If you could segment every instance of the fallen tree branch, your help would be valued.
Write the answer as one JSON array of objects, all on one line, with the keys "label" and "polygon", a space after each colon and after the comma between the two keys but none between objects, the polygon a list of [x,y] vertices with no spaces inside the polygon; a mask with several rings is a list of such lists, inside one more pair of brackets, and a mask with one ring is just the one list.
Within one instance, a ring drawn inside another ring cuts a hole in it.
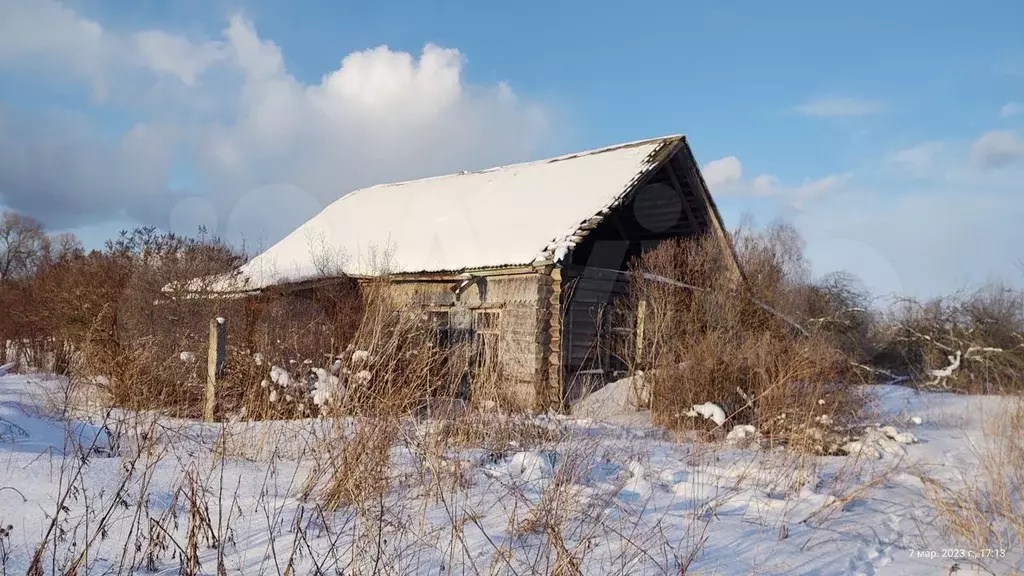
[{"label": "fallen tree branch", "polygon": [[885,376],[891,379],[887,384],[897,384],[912,380],[910,376],[896,374],[888,370],[882,368],[878,368],[866,365],[850,360],[850,365],[854,367]]}]

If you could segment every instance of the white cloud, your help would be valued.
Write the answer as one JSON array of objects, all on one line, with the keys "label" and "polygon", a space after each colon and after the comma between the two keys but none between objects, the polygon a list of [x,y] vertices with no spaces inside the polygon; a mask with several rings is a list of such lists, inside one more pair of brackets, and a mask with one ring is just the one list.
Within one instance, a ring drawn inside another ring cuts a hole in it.
[{"label": "white cloud", "polygon": [[117,34],[105,29],[99,22],[84,17],[57,0],[0,0],[0,65],[45,72],[61,80],[83,81],[89,84],[95,98],[105,100],[114,93],[123,97],[138,89],[139,74],[148,74],[176,78],[187,85],[195,84],[201,74],[222,58],[223,42],[194,42],[185,37],[158,30],[144,30],[131,34]]},{"label": "white cloud", "polygon": [[848,184],[853,175],[847,174],[833,174],[817,179],[808,179],[798,185],[790,186],[782,184],[778,178],[773,175],[761,175],[753,180],[750,188],[755,196],[768,198],[775,197],[784,199],[790,206],[799,210],[805,209],[809,202],[822,198],[843,188]]},{"label": "white cloud", "polygon": [[846,174],[836,174],[813,180],[807,180],[797,186],[785,185],[777,176],[770,174],[761,174],[749,180],[743,179],[743,169],[740,160],[734,156],[724,158],[706,163],[702,169],[702,173],[709,187],[714,194],[722,196],[744,197],[781,198],[792,207],[803,208],[808,201],[818,198],[841,188],[847,184],[852,175]]},{"label": "white cloud", "polygon": [[143,65],[154,71],[174,75],[187,85],[194,85],[202,73],[216,63],[225,58],[224,45],[220,42],[210,42],[194,43],[183,37],[156,30],[147,30],[134,34],[133,38]]},{"label": "white cloud", "polygon": [[813,99],[796,107],[797,112],[804,115],[814,117],[843,117],[876,115],[885,111],[885,105],[882,101],[843,97],[828,97]]},{"label": "white cloud", "polygon": [[977,140],[973,144],[971,148],[971,158],[975,165],[982,168],[997,169],[1024,162],[1024,141],[1013,131],[997,130],[985,133]]},{"label": "white cloud", "polygon": [[106,89],[105,68],[111,60],[119,57],[118,51],[112,49],[108,36],[98,23],[81,17],[61,4],[50,0],[4,0],[0,5],[0,65],[20,65],[49,71],[90,82],[95,93],[102,98]]},{"label": "white cloud", "polygon": [[205,173],[216,183],[246,191],[274,182],[284,182],[307,191],[324,204],[353,188],[384,182],[489,166],[527,158],[547,134],[549,118],[541,107],[519,99],[507,85],[475,86],[465,82],[462,73],[466,61],[459,51],[428,44],[418,57],[383,46],[347,55],[336,70],[326,73],[318,84],[304,85],[286,72],[278,47],[260,39],[250,23],[234,17],[226,34],[236,61],[247,77],[231,121],[205,126],[199,138],[198,150]]},{"label": "white cloud", "polygon": [[915,177],[926,177],[931,174],[939,167],[940,156],[945,150],[944,143],[932,141],[899,150],[891,154],[888,159],[893,164],[908,174]]},{"label": "white cloud", "polygon": [[834,175],[788,187],[773,175],[759,175],[716,190],[721,205],[732,216],[753,210],[761,221],[782,218],[794,223],[805,239],[814,272],[819,274],[842,269],[856,275],[877,295],[903,294],[924,297],[977,287],[996,278],[1018,285],[1024,284],[1019,267],[1019,247],[1024,241],[1024,230],[1018,224],[1024,217],[1024,197],[1020,193],[1020,182],[1024,181],[1024,163],[1017,147],[1020,135],[987,133],[972,141],[931,141],[903,149],[878,160],[868,188],[861,180],[855,188],[847,175]]},{"label": "white cloud", "polygon": [[320,86],[315,88],[317,103],[329,112],[334,112],[337,105],[344,102],[346,106],[358,106],[363,112],[380,114],[403,110],[413,115],[430,115],[457,101],[462,90],[461,73],[463,58],[457,50],[441,48],[433,44],[427,44],[418,62],[412,55],[402,52],[394,52],[385,46],[350,54],[342,60],[340,68],[326,76]]},{"label": "white cloud", "polygon": [[[1019,268],[1019,246],[1024,240],[1024,230],[1018,224],[1024,216],[1024,196],[1020,196],[1020,182],[1024,181],[1024,162],[1002,165],[1019,138],[986,133],[973,142],[945,141],[928,142],[896,152],[884,160],[902,169],[878,180],[873,189],[859,189],[854,193],[831,194],[794,217],[795,223],[804,234],[819,272],[842,267],[860,276],[878,293],[899,292],[922,297],[978,287],[989,280],[1000,279],[1016,285],[1024,284]],[[1001,169],[993,171],[993,160]]]},{"label": "white cloud", "polygon": [[[506,84],[478,85],[465,81],[466,58],[457,50],[429,44],[417,55],[382,46],[340,56],[339,66],[314,83],[302,83],[288,71],[280,47],[259,35],[253,23],[238,14],[229,20],[220,38],[197,40],[155,29],[116,34],[51,0],[0,0],[0,67],[42,71],[62,81],[84,82],[115,102],[127,101],[162,122],[143,121],[116,145],[104,144],[92,120],[58,115],[45,121],[16,122],[9,108],[0,119],[0,203],[66,225],[84,225],[126,211],[153,224],[215,220],[217,231],[252,235],[249,242],[271,242],[345,192],[372,184],[490,166],[533,157],[550,134],[551,118],[542,106],[521,98]],[[194,164],[194,190],[181,195],[166,190],[174,161],[184,151]],[[293,214],[295,190],[302,191],[301,214]],[[259,223],[247,231],[236,211]],[[256,209],[263,209],[265,218],[251,216]]]},{"label": "white cloud", "polygon": [[739,181],[743,176],[742,166],[739,160],[734,155],[709,162],[703,167],[702,172],[704,178],[709,187],[715,189],[730,185]]},{"label": "white cloud", "polygon": [[[907,149],[914,152],[882,158],[881,167],[893,162],[894,156],[914,159],[929,158],[931,169],[919,175],[900,170],[895,172],[877,171],[871,187],[852,187],[830,176],[804,188],[815,200],[794,211],[793,198],[786,195],[764,196],[785,189],[776,178],[765,175],[750,180],[745,196],[720,195],[718,204],[732,217],[754,210],[760,222],[781,218],[794,223],[806,241],[807,253],[816,275],[842,269],[859,277],[874,294],[883,296],[897,294],[926,297],[974,288],[996,278],[1018,286],[1024,285],[1018,248],[1024,241],[1024,229],[1018,225],[1024,217],[1024,197],[1020,193],[1020,182],[1024,180],[1024,164],[993,170],[977,166],[971,159],[969,142],[930,142]],[[938,151],[933,159],[921,151]]]},{"label": "white cloud", "polygon": [[1010,102],[1001,107],[1000,112],[1000,116],[1004,118],[1009,118],[1024,115],[1024,103],[1018,102]]}]

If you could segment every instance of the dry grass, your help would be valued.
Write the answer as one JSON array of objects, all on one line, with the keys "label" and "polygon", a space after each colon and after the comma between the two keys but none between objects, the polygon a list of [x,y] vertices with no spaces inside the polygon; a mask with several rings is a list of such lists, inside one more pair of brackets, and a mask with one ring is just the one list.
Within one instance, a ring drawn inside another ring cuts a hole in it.
[{"label": "dry grass", "polygon": [[935,509],[941,524],[952,538],[976,551],[989,551],[984,558],[978,558],[983,563],[999,566],[1002,559],[998,551],[1012,552],[1024,545],[1024,445],[1024,399],[1018,397],[1006,403],[993,413],[985,414],[983,424],[984,441],[973,449],[977,464],[970,472],[957,477],[938,476],[938,470],[916,470],[915,474],[923,482],[929,503]]},{"label": "dry grass", "polygon": [[399,432],[393,422],[378,422],[364,422],[350,438],[346,438],[331,448],[326,484],[319,495],[320,502],[325,510],[331,512],[343,507],[381,499],[388,493],[391,482],[389,477],[390,465],[390,451]]},{"label": "dry grass", "polygon": [[457,417],[431,421],[431,437],[445,446],[452,448],[476,448],[492,452],[503,452],[513,449],[522,449],[556,442],[562,438],[562,429],[555,423],[545,423],[533,417],[520,414],[500,412],[480,412],[474,411]]},{"label": "dry grass", "polygon": [[[57,458],[62,479],[46,533],[36,547],[30,573],[88,574],[111,569],[119,573],[160,570],[176,564],[180,574],[227,573],[238,552],[240,529],[251,546],[252,538],[266,540],[265,558],[245,569],[245,573],[290,574],[301,573],[404,574],[429,565],[470,573],[581,574],[595,545],[608,537],[624,541],[610,561],[612,573],[631,574],[629,567],[652,562],[654,550],[670,547],[679,557],[697,557],[690,544],[674,543],[661,529],[634,515],[605,516],[618,488],[587,498],[579,497],[601,442],[598,438],[571,440],[557,426],[513,415],[470,413],[418,425],[416,419],[388,417],[311,420],[293,423],[306,431],[306,446],[284,458],[269,452],[255,469],[262,476],[243,481],[227,469],[238,464],[228,444],[230,424],[213,424],[199,430],[187,422],[130,416],[115,424],[109,413],[96,422],[111,429],[122,465],[103,491],[87,483],[87,471],[105,457],[92,446],[81,446]],[[480,467],[504,461],[517,452],[535,450],[559,455],[550,479],[535,487],[482,477]],[[496,513],[508,519],[507,535],[481,551],[477,537],[486,530],[483,521]],[[505,511],[491,509],[492,503],[473,501],[481,481],[492,483],[486,490]],[[290,423],[264,422],[269,431]],[[622,458],[640,459],[641,451]]]},{"label": "dry grass", "polygon": [[[692,573],[710,539],[710,528],[730,501],[752,491],[799,500],[800,489],[817,480],[816,460],[799,453],[749,453],[750,459],[726,464],[713,445],[697,445],[687,473],[703,486],[713,487],[714,497],[693,493],[693,511],[680,526],[664,518],[669,509],[656,507],[642,495],[624,504],[619,495],[633,477],[633,467],[646,461],[649,445],[641,440],[608,446],[600,435],[570,437],[556,419],[466,410],[425,421],[406,411],[403,403],[370,403],[360,415],[286,422],[220,423],[193,430],[193,423],[132,417],[122,427],[122,456],[128,464],[115,493],[100,493],[74,479],[73,469],[86,470],[100,456],[83,451],[65,460],[72,480],[62,485],[64,511],[55,515],[59,538],[50,537],[40,547],[39,570],[66,573],[77,566],[79,574],[99,572],[111,555],[109,542],[79,534],[128,534],[115,562],[123,574],[177,565],[180,574],[223,573],[295,574],[299,573],[404,574],[431,567],[462,573],[583,574],[598,566],[612,574],[633,574],[642,566],[650,573]],[[305,444],[285,439],[296,452],[283,456],[270,446],[258,464],[244,468],[255,478],[244,481],[229,470],[238,464],[228,433],[238,427],[263,426],[270,437],[285,425],[304,433]],[[743,519],[785,539],[790,527],[809,522],[826,527],[842,501],[859,496],[855,489],[834,486],[835,499],[810,518],[805,511]],[[520,452],[550,454],[553,471],[538,482],[522,482],[485,473]],[[85,510],[130,510],[130,514],[85,525]],[[254,539],[261,543],[245,568],[236,567],[239,547],[251,546]],[[172,484],[153,485],[152,473],[173,470]],[[619,471],[606,482],[593,480],[609,467]],[[388,380],[396,382],[414,376],[407,371]],[[387,341],[388,330],[380,330],[380,341]],[[86,547],[72,551],[75,539]],[[495,520],[508,523],[497,530]]]}]

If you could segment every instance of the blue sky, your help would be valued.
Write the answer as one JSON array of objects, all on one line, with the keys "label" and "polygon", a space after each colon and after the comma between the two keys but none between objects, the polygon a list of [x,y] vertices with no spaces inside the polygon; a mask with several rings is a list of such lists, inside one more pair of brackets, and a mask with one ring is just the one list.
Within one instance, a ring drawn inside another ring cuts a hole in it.
[{"label": "blue sky", "polygon": [[31,213],[56,228],[71,228],[91,244],[134,221],[191,232],[199,223],[253,247],[269,243],[346,190],[373,183],[481,167],[677,132],[687,133],[730,226],[748,212],[761,224],[784,217],[803,231],[816,272],[842,268],[857,274],[876,292],[926,295],[973,286],[996,277],[1019,284],[1024,196],[1024,4],[1007,0],[972,5],[966,2],[643,2],[312,2],[149,0],[131,3],[95,0],[0,0],[0,159],[0,204]]}]

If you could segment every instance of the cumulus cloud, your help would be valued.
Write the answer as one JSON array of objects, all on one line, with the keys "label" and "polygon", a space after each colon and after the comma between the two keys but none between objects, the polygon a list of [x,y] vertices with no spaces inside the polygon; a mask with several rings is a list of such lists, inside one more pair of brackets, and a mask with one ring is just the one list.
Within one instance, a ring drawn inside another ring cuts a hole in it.
[{"label": "cumulus cloud", "polygon": [[876,115],[885,111],[885,105],[882,101],[843,97],[829,97],[827,98],[819,98],[810,100],[796,107],[797,112],[806,116],[815,117],[844,117]]},{"label": "cumulus cloud", "polygon": [[850,180],[851,174],[834,174],[819,179],[807,180],[798,185],[786,185],[777,176],[770,174],[762,174],[748,180],[743,178],[743,170],[741,161],[733,155],[721,159],[708,162],[702,168],[702,173],[711,191],[717,195],[739,197],[779,198],[792,207],[802,209],[810,201],[842,188]]},{"label": "cumulus cloud", "polygon": [[982,168],[991,169],[1004,168],[1011,165],[1024,163],[1024,140],[1012,131],[997,130],[985,133],[977,140],[973,144],[971,148],[971,158],[975,165]]},{"label": "cumulus cloud", "polygon": [[34,2],[22,0],[5,0],[0,5],[0,64],[9,66],[14,65],[44,70],[90,82],[97,96],[104,97],[106,90],[105,69],[112,60],[120,57],[111,48],[103,28],[96,22],[80,17],[72,10],[56,2],[45,0]]},{"label": "cumulus cloud", "polygon": [[721,159],[708,162],[702,169],[702,173],[706,182],[710,188],[715,189],[723,188],[736,183],[741,180],[743,173],[742,166],[738,158],[734,156],[730,156]]},{"label": "cumulus cloud", "polygon": [[[157,30],[145,30],[130,34],[115,34],[104,28],[101,23],[84,17],[57,0],[0,0],[0,66],[50,73],[59,80],[81,81],[88,84],[97,100],[106,100],[112,96],[125,96],[141,89],[138,83],[153,82],[164,77],[175,78],[186,84],[194,84],[200,75],[219,59],[222,46],[220,42],[194,42],[184,37]],[[143,79],[144,74],[157,75]]]},{"label": "cumulus cloud", "polygon": [[[518,96],[508,84],[477,85],[465,79],[466,58],[459,50],[428,44],[416,55],[381,46],[340,56],[338,66],[313,83],[301,82],[288,71],[280,46],[260,36],[254,24],[240,14],[229,19],[219,38],[194,39],[160,30],[115,33],[52,0],[0,0],[0,70],[13,67],[53,73],[58,80],[85,83],[100,97],[128,101],[151,116],[111,143],[101,123],[62,115],[30,120],[8,107],[0,118],[0,203],[64,225],[83,225],[125,213],[156,225],[216,221],[215,230],[245,236],[251,242],[271,242],[344,193],[368,185],[513,162],[533,157],[550,133],[551,119],[542,106]],[[168,182],[183,161],[191,177],[188,192],[168,190]],[[247,230],[237,212],[260,224]]]}]

